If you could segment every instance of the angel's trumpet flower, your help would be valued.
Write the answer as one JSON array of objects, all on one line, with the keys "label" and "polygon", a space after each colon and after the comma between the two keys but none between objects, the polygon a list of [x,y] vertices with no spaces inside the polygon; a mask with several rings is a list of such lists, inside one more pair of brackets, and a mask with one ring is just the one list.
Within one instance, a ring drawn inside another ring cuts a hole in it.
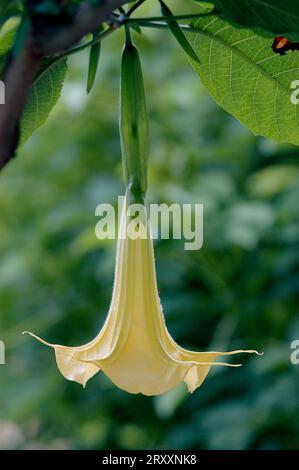
[{"label": "angel's trumpet flower", "polygon": [[[152,239],[144,202],[147,185],[147,164],[148,160],[147,143],[147,122],[144,91],[141,68],[138,53],[131,40],[127,29],[127,42],[123,52],[121,83],[121,111],[120,128],[125,181],[127,189],[127,196],[123,208],[119,232],[117,251],[113,294],[109,313],[102,329],[96,338],[88,344],[78,347],[68,347],[49,343],[30,333],[40,341],[54,349],[59,370],[69,380],[75,381],[85,386],[88,380],[101,370],[120,388],[131,393],[142,393],[146,395],[157,395],[168,391],[184,380],[187,384],[189,391],[193,391],[202,384],[212,366],[221,365],[239,366],[239,364],[228,364],[216,361],[218,357],[253,351],[209,352],[194,352],[186,350],[177,345],[168,332],[165,324],[157,288]],[[127,210],[131,202],[138,203],[144,208],[144,216],[133,220]],[[132,236],[138,226],[137,232],[144,236]]]},{"label": "angel's trumpet flower", "polygon": [[97,338],[82,347],[68,347],[48,343],[34,335],[39,340],[55,350],[57,365],[64,377],[84,385],[94,375],[101,370],[120,388],[131,393],[142,393],[146,395],[156,395],[165,393],[184,380],[191,392],[201,385],[212,366],[218,365],[235,367],[241,365],[216,362],[218,357],[247,352],[256,352],[251,350],[243,351],[239,350],[228,352],[192,352],[178,346],[167,330],[163,315],[157,288],[153,248],[153,243],[148,229],[144,227],[147,232],[145,238],[130,238],[127,233],[129,224],[136,223],[127,216],[127,206],[124,204],[121,220],[116,261],[114,287],[110,309],[105,323]]}]

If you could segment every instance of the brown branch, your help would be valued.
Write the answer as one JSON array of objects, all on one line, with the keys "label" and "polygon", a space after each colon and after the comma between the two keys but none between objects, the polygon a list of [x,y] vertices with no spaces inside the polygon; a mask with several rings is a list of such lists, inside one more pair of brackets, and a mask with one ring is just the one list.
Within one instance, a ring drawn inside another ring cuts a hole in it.
[{"label": "brown branch", "polygon": [[5,104],[0,106],[0,170],[14,157],[18,143],[18,130],[19,122],[31,88],[44,56],[60,53],[74,45],[90,32],[94,31],[100,23],[104,22],[114,10],[124,4],[123,0],[103,0],[100,6],[92,6],[86,3],[80,8],[73,21],[70,25],[64,27],[44,37],[37,34],[34,36],[32,32],[28,33],[23,50],[7,67],[4,78],[5,88]]},{"label": "brown branch", "polygon": [[5,104],[0,105],[0,169],[2,169],[11,158],[15,155],[15,151],[18,144],[19,136],[18,126],[19,120],[25,105],[30,89],[41,63],[42,59],[41,55],[35,55],[33,45],[32,38],[28,37],[23,50],[17,59],[12,60],[6,71],[4,79],[5,87]]},{"label": "brown branch", "polygon": [[[102,0],[101,6],[93,7],[87,4],[83,4],[79,10],[76,19],[73,24],[66,28],[63,28],[60,32],[56,32],[50,41],[44,38],[41,38],[42,55],[50,55],[55,54],[69,48],[83,38],[87,34],[95,30],[99,25],[101,23],[108,19],[111,13],[118,8],[124,3],[124,0]],[[39,42],[37,40],[37,48]]]}]

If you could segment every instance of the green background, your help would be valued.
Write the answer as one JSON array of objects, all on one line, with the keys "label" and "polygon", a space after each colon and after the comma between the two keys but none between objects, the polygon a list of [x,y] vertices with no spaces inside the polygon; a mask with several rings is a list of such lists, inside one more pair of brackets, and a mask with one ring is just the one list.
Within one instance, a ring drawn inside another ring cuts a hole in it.
[{"label": "green background", "polygon": [[299,150],[291,145],[276,145],[270,141],[255,137],[213,102],[167,31],[147,31],[137,38],[144,69],[150,128],[150,202],[204,203],[204,247],[199,251],[184,251],[183,241],[158,241],[155,246],[159,287],[168,328],[179,344],[194,350],[254,348],[265,352],[263,357],[242,357],[243,367],[238,369],[215,368],[201,387],[190,396],[183,385],[163,396],[150,398],[128,394],[118,389],[102,374],[95,375],[85,389],[64,379],[58,371],[51,351],[21,333],[28,329],[53,342],[70,345],[83,344],[95,336],[102,324],[109,306],[112,289],[115,241],[97,241],[94,232],[96,222],[95,209],[100,202],[116,203],[123,190],[118,129],[118,85],[123,32],[119,31],[105,41],[96,86],[88,97],[85,92],[88,54],[84,52],[72,58],[62,97],[45,126],[35,134],[0,176],[0,339],[6,343],[6,365],[0,367],[0,448],[105,449],[191,449],[298,449],[299,421],[299,367],[290,363],[290,341],[299,338],[298,303],[299,283]]}]

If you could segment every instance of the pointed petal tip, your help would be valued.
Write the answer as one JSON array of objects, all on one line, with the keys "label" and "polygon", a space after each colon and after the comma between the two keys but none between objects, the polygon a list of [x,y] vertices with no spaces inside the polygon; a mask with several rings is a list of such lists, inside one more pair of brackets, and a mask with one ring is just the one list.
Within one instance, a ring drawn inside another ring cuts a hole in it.
[{"label": "pointed petal tip", "polygon": [[34,338],[40,342],[45,345],[53,348],[55,346],[47,342],[38,336],[31,332],[27,331],[23,331],[22,334],[23,335],[27,334]]},{"label": "pointed petal tip", "polygon": [[83,389],[85,389],[87,385],[87,384],[91,377],[86,377],[86,375],[83,379],[78,382],[79,383],[82,385]]},{"label": "pointed petal tip", "polygon": [[255,354],[260,356],[264,355],[264,352],[260,352],[256,350],[245,350],[242,352],[247,353]]},{"label": "pointed petal tip", "polygon": [[246,350],[239,350],[233,351],[230,353],[229,354],[243,353],[254,354],[261,356],[265,353],[264,352],[260,352],[256,350],[250,349]]},{"label": "pointed petal tip", "polygon": [[187,390],[190,394],[194,394],[192,393],[196,390],[196,386],[192,385],[185,380],[186,388],[187,386]]}]

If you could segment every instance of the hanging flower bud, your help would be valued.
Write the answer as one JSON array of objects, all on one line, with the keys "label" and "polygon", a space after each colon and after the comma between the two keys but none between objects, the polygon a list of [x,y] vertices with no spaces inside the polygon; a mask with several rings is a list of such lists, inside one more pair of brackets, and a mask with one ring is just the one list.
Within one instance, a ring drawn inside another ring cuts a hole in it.
[{"label": "hanging flower bud", "polygon": [[121,70],[120,107],[120,130],[124,176],[125,182],[130,203],[143,203],[147,187],[148,159],[148,125],[143,77],[139,55],[136,47],[132,44],[128,31],[127,34],[127,40],[123,52]]}]

